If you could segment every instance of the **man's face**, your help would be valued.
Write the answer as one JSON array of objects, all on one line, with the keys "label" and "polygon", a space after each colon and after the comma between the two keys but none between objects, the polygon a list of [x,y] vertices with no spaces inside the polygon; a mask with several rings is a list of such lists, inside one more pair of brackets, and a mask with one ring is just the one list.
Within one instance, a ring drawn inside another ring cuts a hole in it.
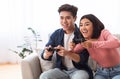
[{"label": "man's face", "polygon": [[72,12],[65,11],[61,11],[60,14],[60,23],[64,31],[68,32],[72,30],[70,29],[73,29],[75,20],[76,20],[76,17],[73,17],[71,13]]}]

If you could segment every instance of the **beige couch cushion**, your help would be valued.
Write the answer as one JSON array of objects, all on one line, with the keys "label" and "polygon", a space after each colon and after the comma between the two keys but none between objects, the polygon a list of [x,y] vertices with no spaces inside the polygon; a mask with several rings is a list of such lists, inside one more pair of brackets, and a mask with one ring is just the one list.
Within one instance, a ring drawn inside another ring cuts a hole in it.
[{"label": "beige couch cushion", "polygon": [[93,71],[96,71],[97,67],[97,63],[89,56],[88,64]]},{"label": "beige couch cushion", "polygon": [[46,71],[52,68],[53,68],[53,62],[52,61],[48,61],[44,60],[40,57],[39,56],[40,60],[41,68],[42,68],[42,72]]},{"label": "beige couch cushion", "polygon": [[41,55],[41,54],[43,50],[41,50],[41,52],[39,54],[40,63],[42,71],[43,72],[48,70],[54,68],[55,61],[55,57],[56,57],[54,52],[53,56],[52,61],[43,60],[40,55]]}]

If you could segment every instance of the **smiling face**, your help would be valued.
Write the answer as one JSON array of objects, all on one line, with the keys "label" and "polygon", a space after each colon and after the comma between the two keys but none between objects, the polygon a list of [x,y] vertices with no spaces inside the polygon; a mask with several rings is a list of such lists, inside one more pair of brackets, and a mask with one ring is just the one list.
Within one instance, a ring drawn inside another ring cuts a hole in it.
[{"label": "smiling face", "polygon": [[60,14],[60,23],[63,29],[66,33],[70,33],[73,32],[74,28],[74,23],[76,19],[76,17],[73,17],[71,13],[72,12],[66,11],[61,11]]},{"label": "smiling face", "polygon": [[93,25],[91,21],[86,18],[85,18],[81,20],[80,23],[80,31],[85,39],[91,39],[93,32]]}]

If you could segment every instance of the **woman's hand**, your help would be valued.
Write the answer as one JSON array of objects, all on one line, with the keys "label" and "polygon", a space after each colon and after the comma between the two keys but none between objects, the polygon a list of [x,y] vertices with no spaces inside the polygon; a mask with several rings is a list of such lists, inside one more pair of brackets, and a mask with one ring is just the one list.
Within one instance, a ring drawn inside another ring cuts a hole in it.
[{"label": "woman's hand", "polygon": [[81,45],[85,48],[92,48],[92,42],[96,41],[98,39],[89,39],[91,40],[87,40],[81,43]]},{"label": "woman's hand", "polygon": [[91,48],[92,47],[92,43],[89,41],[84,41],[86,42],[82,42],[81,45],[85,48]]},{"label": "woman's hand", "polygon": [[76,44],[72,42],[69,43],[70,50],[73,50]]}]

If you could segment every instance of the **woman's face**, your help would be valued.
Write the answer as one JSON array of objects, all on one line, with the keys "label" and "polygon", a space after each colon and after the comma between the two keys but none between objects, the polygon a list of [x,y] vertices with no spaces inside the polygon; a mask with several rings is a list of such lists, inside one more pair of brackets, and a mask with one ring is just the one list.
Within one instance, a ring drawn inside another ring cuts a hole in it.
[{"label": "woman's face", "polygon": [[81,20],[80,23],[80,31],[85,39],[91,39],[93,32],[93,25],[91,21],[89,19],[85,18]]}]

